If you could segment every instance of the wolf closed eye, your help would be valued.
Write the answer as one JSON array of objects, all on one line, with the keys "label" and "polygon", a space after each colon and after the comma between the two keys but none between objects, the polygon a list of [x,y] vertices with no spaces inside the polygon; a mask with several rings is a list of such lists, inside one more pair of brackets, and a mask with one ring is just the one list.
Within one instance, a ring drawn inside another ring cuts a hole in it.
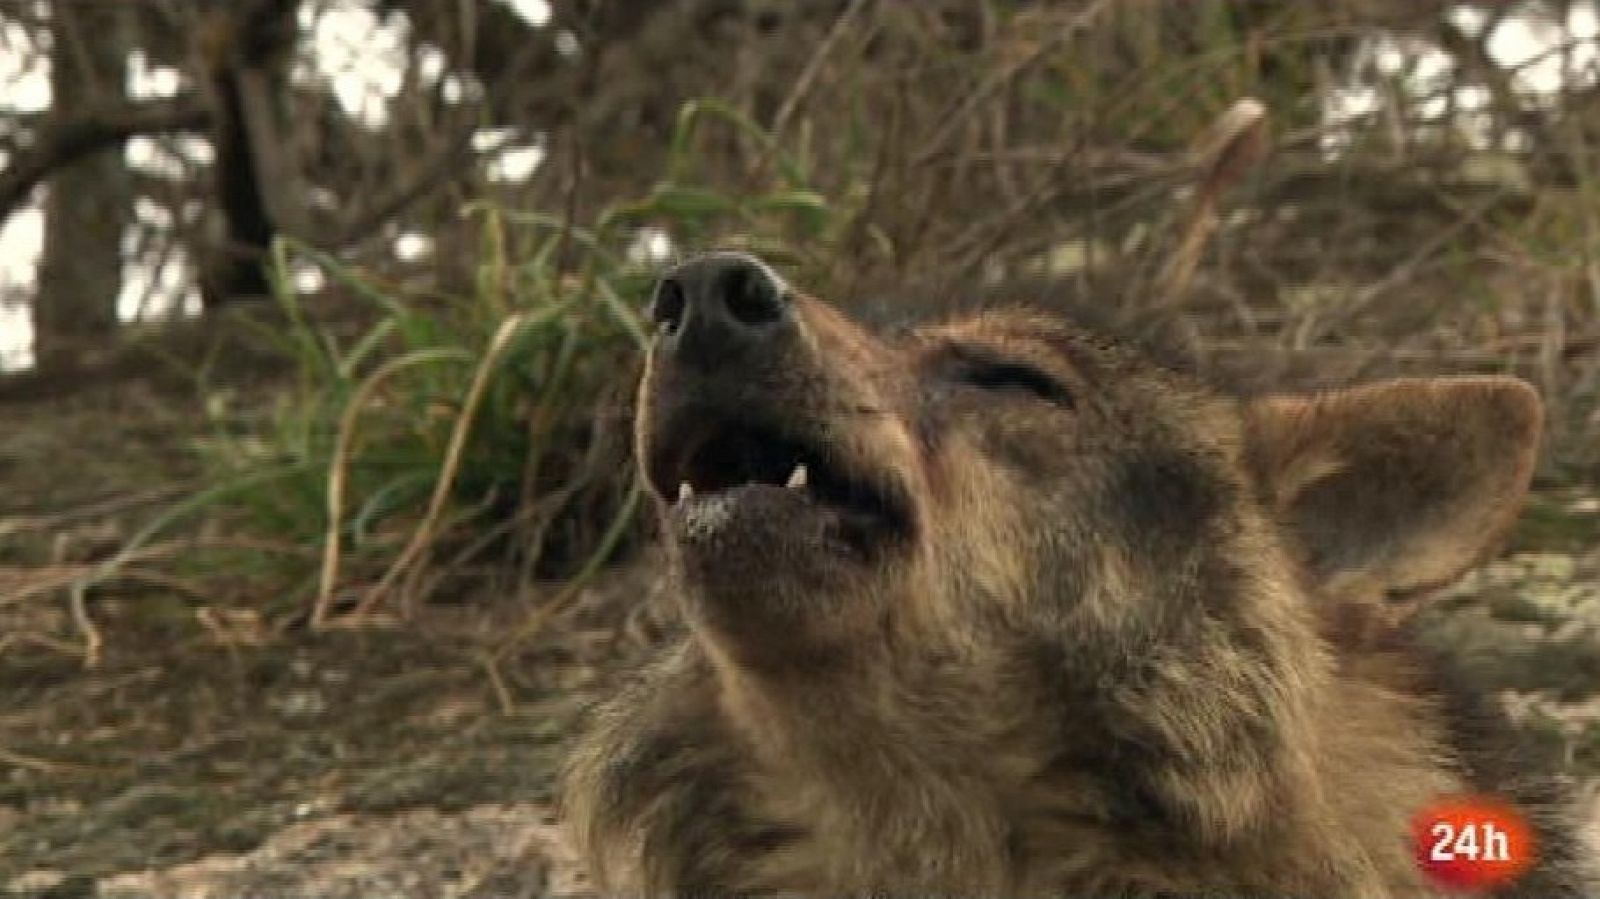
[{"label": "wolf closed eye", "polygon": [[1030,394],[1067,409],[1074,406],[1072,394],[1064,385],[1043,372],[1029,365],[970,356],[962,354],[952,368],[951,381],[989,391],[1011,391]]}]

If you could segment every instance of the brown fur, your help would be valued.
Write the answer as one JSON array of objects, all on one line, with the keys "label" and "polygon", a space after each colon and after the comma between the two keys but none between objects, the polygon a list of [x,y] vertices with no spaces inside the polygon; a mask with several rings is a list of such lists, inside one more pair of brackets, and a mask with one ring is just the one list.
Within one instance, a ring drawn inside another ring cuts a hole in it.
[{"label": "brown fur", "polygon": [[[1539,778],[1492,764],[1463,705],[1446,696],[1405,632],[1415,599],[1482,558],[1513,519],[1526,489],[1540,427],[1540,401],[1523,383],[1500,378],[1393,381],[1317,398],[1232,399],[1115,343],[1029,312],[992,312],[883,343],[817,300],[793,297],[796,338],[722,379],[699,378],[655,357],[641,384],[638,444],[647,475],[682,421],[726,407],[824,448],[829,464],[871,482],[907,509],[905,538],[859,558],[827,556],[800,519],[699,531],[671,522],[673,485],[656,478],[687,636],[596,712],[565,776],[565,811],[602,892],[628,894],[1381,897],[1431,895],[1410,854],[1409,821],[1418,808],[1448,793],[1508,793],[1539,825],[1545,861],[1512,895],[1585,896],[1565,811]],[[971,374],[993,365],[1025,366],[1065,392],[1053,397]]]}]

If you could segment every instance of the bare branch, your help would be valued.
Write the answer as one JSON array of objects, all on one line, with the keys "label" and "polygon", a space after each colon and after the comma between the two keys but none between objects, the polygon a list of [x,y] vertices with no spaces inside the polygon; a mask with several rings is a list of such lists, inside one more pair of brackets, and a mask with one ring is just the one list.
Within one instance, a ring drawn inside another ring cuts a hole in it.
[{"label": "bare branch", "polygon": [[471,142],[473,134],[470,130],[463,130],[456,138],[440,145],[426,162],[417,168],[413,176],[351,216],[325,241],[329,246],[340,247],[359,242],[434,189],[443,181],[461,169],[469,166],[474,155]]},{"label": "bare branch", "polygon": [[1236,101],[1197,142],[1193,155],[1200,172],[1194,199],[1177,248],[1160,277],[1161,293],[1169,302],[1181,297],[1187,289],[1207,243],[1218,224],[1217,210],[1222,196],[1263,159],[1268,149],[1265,108],[1257,99],[1247,97]]},{"label": "bare branch", "polygon": [[1076,13],[1053,34],[1041,41],[1035,49],[1008,65],[996,69],[959,101],[951,111],[941,117],[939,126],[913,161],[913,165],[921,165],[939,153],[952,135],[965,122],[975,109],[1042,59],[1066,46],[1072,39],[1095,23],[1104,9],[1111,5],[1110,0],[1094,0],[1087,7]]},{"label": "bare branch", "polygon": [[4,221],[25,201],[34,187],[56,170],[90,154],[118,145],[132,136],[180,131],[203,132],[210,122],[210,113],[205,103],[197,96],[183,96],[122,107],[83,112],[71,119],[54,122],[43,129],[35,146],[17,155],[0,173],[0,222]]}]

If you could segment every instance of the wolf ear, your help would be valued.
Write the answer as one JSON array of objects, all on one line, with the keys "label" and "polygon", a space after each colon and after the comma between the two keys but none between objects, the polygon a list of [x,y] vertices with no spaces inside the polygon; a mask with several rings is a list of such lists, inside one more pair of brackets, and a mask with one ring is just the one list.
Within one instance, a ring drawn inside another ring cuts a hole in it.
[{"label": "wolf ear", "polygon": [[1254,401],[1247,409],[1248,450],[1259,481],[1312,573],[1329,590],[1355,599],[1404,598],[1446,584],[1489,553],[1518,515],[1529,483],[1542,428],[1542,404],[1526,382],[1502,376],[1393,380],[1313,397],[1270,397]]}]

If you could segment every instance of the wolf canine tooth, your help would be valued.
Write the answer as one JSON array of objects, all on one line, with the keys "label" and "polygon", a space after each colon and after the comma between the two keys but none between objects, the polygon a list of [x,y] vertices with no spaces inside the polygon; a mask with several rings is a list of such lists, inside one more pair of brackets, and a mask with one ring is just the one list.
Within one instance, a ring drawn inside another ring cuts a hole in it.
[{"label": "wolf canine tooth", "polygon": [[786,481],[785,486],[790,489],[803,489],[808,484],[808,470],[806,465],[802,463],[796,465]]},{"label": "wolf canine tooth", "polygon": [[686,480],[679,484],[677,499],[680,503],[692,498],[694,494],[693,488]]}]

